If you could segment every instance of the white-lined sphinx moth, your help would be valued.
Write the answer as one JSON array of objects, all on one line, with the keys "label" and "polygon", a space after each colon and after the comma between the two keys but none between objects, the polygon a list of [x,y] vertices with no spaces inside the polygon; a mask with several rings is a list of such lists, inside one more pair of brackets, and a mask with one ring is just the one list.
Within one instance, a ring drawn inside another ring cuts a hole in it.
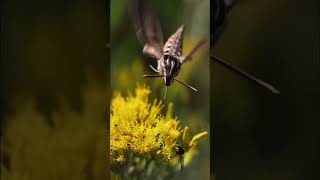
[{"label": "white-lined sphinx moth", "polygon": [[130,14],[131,14],[137,36],[140,42],[143,46],[143,54],[147,56],[157,60],[157,69],[150,65],[150,68],[155,72],[159,74],[155,75],[144,75],[144,77],[150,77],[148,78],[158,77],[162,77],[165,87],[165,91],[164,100],[166,97],[167,88],[175,81],[195,91],[199,91],[197,89],[185,83],[177,78],[183,64],[186,62],[191,60],[194,53],[207,44],[209,45],[209,37],[204,38],[194,46],[190,52],[184,57],[182,53],[183,43],[184,25],[181,25],[174,34],[173,33],[164,44],[162,31],[161,27],[160,22],[154,12],[146,6],[142,0],[130,0],[131,4],[129,6]]}]

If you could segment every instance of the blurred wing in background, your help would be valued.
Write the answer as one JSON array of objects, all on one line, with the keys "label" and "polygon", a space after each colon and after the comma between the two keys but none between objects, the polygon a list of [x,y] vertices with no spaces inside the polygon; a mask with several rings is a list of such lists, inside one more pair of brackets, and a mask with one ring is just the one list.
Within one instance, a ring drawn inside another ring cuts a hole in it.
[{"label": "blurred wing in background", "polygon": [[[225,28],[226,21],[225,23],[225,17],[230,10],[238,1],[234,0],[215,0],[211,2],[211,8],[212,10],[211,15],[211,19],[210,36],[211,42],[210,40],[211,47],[213,47],[222,33]],[[222,59],[211,55],[211,59],[228,69],[240,75],[241,76],[246,78],[267,89],[273,93],[275,94],[279,94],[281,92],[278,90],[270,84],[256,77],[229,63],[228,63]]]},{"label": "blurred wing in background", "polygon": [[205,36],[207,37],[205,37],[194,46],[189,53],[180,60],[181,65],[182,64],[186,62],[191,60],[193,55],[199,50],[202,48],[206,48],[206,45],[208,45],[209,39],[209,37]]},{"label": "blurred wing in background", "polygon": [[215,0],[211,1],[211,13],[210,17],[211,21],[210,26],[211,41],[210,43],[212,47],[215,44],[222,33],[225,27],[225,17],[229,11],[234,5],[234,4],[238,2],[239,1],[233,0]]},{"label": "blurred wing in background", "polygon": [[163,45],[163,36],[160,23],[156,15],[151,9],[147,7],[143,0],[131,0],[129,4],[129,12],[132,17],[133,22],[137,37],[140,42],[144,47],[143,49],[143,53],[147,56],[158,59],[160,59],[162,55]]}]

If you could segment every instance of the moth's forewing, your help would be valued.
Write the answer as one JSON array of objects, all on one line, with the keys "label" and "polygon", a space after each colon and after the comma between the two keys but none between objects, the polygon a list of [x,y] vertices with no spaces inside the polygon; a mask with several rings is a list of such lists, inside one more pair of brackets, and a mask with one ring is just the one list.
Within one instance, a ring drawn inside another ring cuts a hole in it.
[{"label": "moth's forewing", "polygon": [[172,34],[165,44],[163,50],[164,54],[166,55],[170,55],[175,57],[179,57],[182,56],[183,41],[184,25],[181,25],[174,34]]},{"label": "moth's forewing", "polygon": [[145,55],[153,58],[160,59],[162,55],[163,47],[163,36],[159,19],[158,18],[154,12],[149,8],[143,0],[131,0],[129,4],[129,11],[132,18],[137,36],[137,37],[142,45],[144,46],[143,51]]}]

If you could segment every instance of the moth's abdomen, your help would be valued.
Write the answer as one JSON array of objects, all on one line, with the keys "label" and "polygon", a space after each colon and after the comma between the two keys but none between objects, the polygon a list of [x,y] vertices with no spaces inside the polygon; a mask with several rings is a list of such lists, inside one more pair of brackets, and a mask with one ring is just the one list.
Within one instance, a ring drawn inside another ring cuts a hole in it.
[{"label": "moth's abdomen", "polygon": [[183,40],[184,25],[181,25],[176,32],[172,35],[171,36],[167,41],[164,46],[163,51],[164,55],[168,55],[176,57],[178,57],[182,56]]}]

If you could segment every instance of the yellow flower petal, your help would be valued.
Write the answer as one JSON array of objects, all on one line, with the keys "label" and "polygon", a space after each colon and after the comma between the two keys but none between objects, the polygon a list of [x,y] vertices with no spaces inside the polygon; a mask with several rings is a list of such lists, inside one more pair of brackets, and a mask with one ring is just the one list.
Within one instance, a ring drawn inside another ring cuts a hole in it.
[{"label": "yellow flower petal", "polygon": [[187,140],[187,139],[189,132],[189,127],[187,126],[184,128],[182,140],[184,144]]},{"label": "yellow flower petal", "polygon": [[202,138],[208,135],[208,132],[205,131],[205,132],[200,133],[194,136],[189,143],[189,148],[190,148],[196,145],[197,141]]}]

